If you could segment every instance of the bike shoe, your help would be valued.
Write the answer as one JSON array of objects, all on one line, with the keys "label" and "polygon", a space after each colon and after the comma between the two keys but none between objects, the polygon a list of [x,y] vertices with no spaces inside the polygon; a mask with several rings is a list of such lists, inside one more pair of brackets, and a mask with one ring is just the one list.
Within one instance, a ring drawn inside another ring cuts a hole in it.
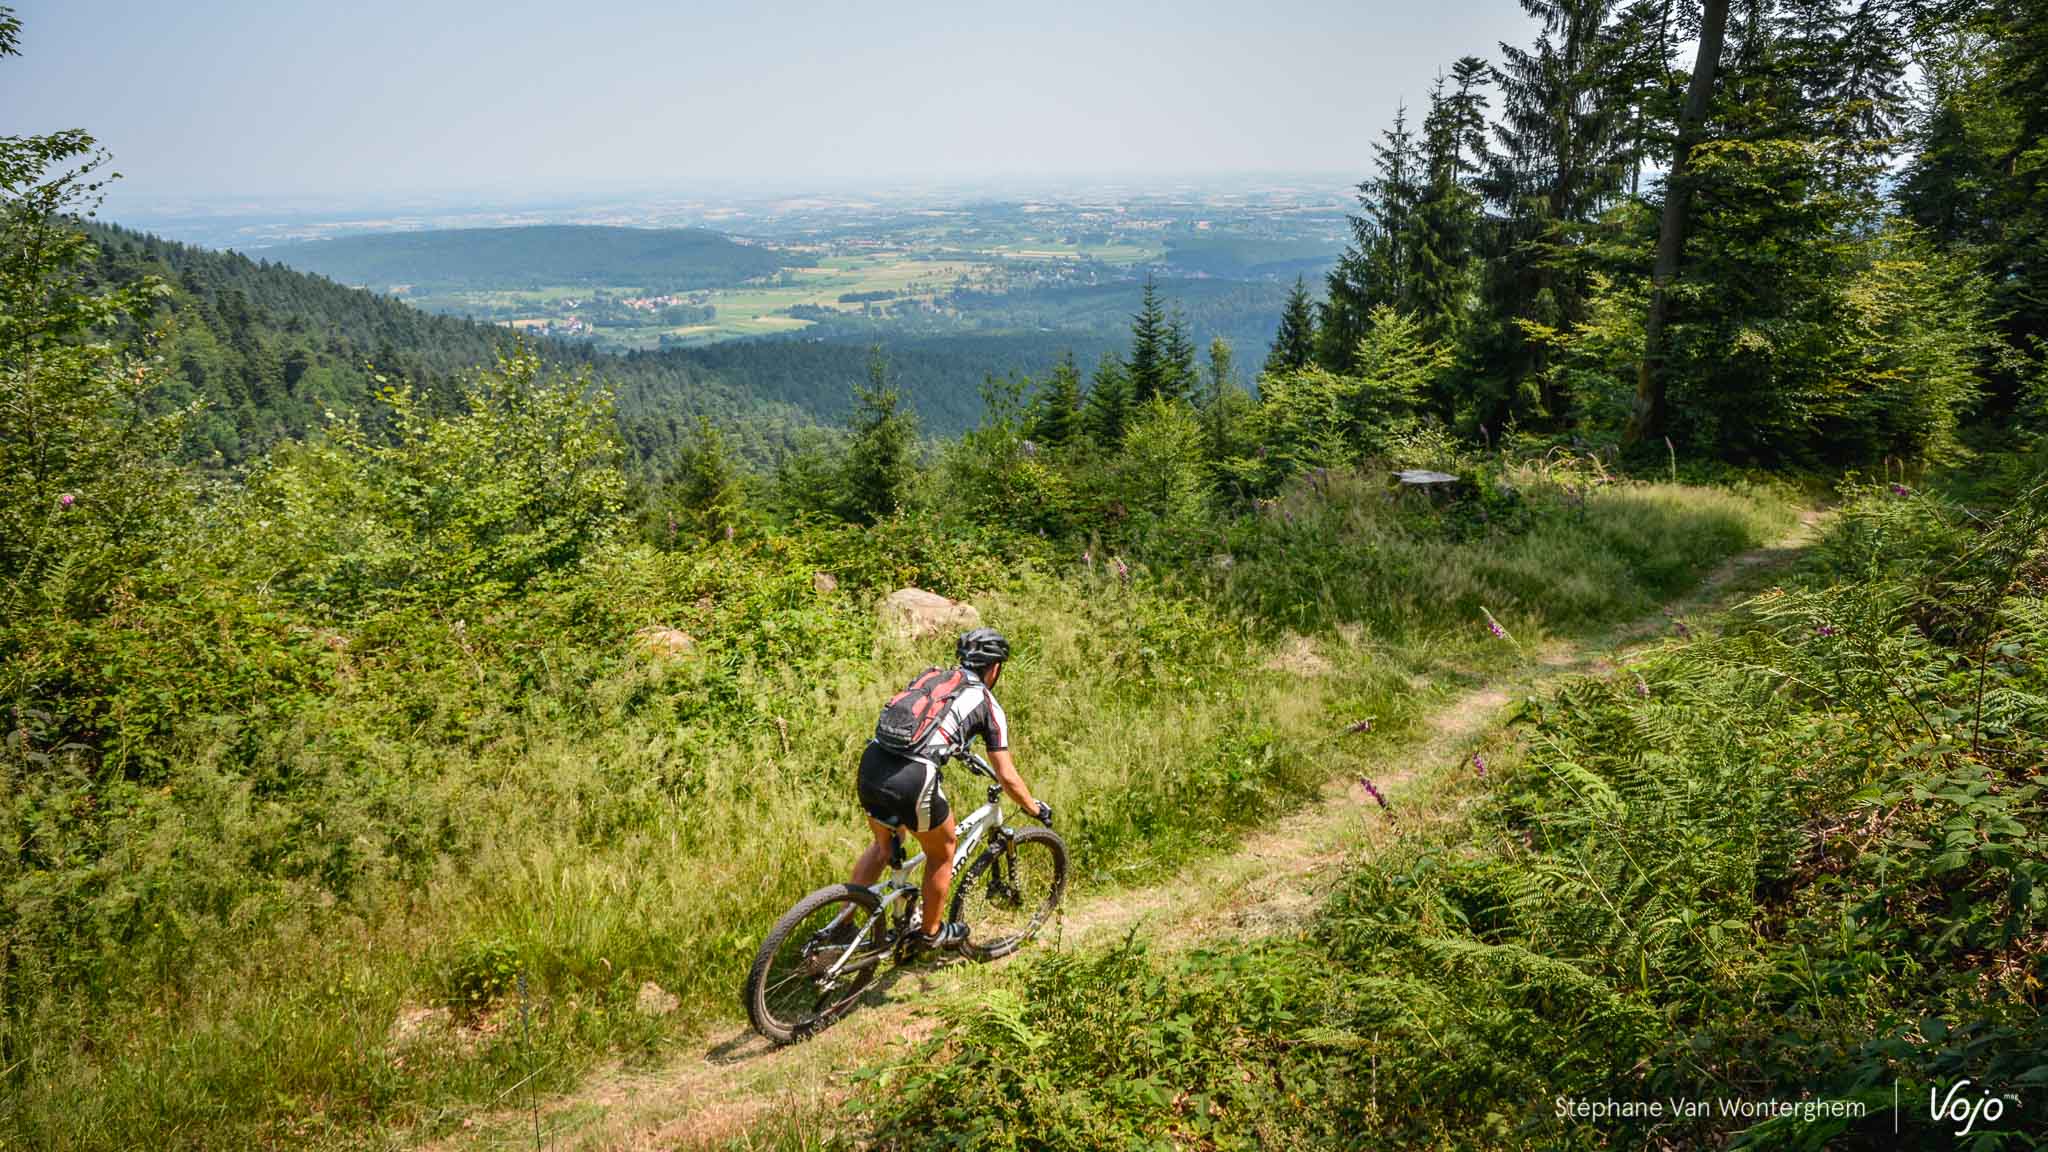
[{"label": "bike shoe", "polygon": [[921,931],[914,931],[909,934],[908,941],[914,951],[919,952],[935,949],[956,950],[967,940],[969,933],[967,925],[956,920],[943,924],[935,934],[927,934]]}]

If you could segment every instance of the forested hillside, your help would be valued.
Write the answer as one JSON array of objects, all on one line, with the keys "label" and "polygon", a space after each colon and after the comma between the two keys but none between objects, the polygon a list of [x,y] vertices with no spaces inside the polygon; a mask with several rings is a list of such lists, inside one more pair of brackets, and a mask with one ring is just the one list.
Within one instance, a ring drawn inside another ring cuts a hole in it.
[{"label": "forested hillside", "polygon": [[[163,361],[164,374],[152,402],[166,410],[198,403],[200,408],[181,428],[189,458],[240,464],[321,426],[329,413],[380,419],[373,397],[386,385],[407,381],[431,401],[452,397],[458,377],[510,354],[520,343],[510,330],[422,312],[395,300],[234,253],[216,253],[104,225],[86,229],[97,245],[95,280],[112,287],[134,287],[153,277],[152,304],[129,331]],[[530,341],[536,352],[562,371],[585,373],[618,389],[621,427],[649,461],[673,449],[678,428],[711,414],[726,422],[751,457],[771,459],[810,418],[768,396],[755,396],[677,355],[628,363],[567,342]]]},{"label": "forested hillside", "polygon": [[256,256],[346,283],[384,291],[400,285],[419,290],[485,287],[638,286],[649,294],[726,286],[815,262],[813,257],[736,241],[719,233],[698,229],[656,229],[589,226],[537,225],[522,227],[455,229],[357,235],[275,246],[257,251]]},{"label": "forested hillside", "polygon": [[[507,329],[424,312],[396,300],[233,252],[216,253],[104,224],[86,226],[98,249],[96,279],[122,286],[153,275],[162,285],[156,308],[133,329],[137,336],[165,325],[155,347],[170,371],[156,401],[170,407],[201,401],[204,409],[185,426],[186,450],[194,459],[241,463],[320,425],[326,413],[374,415],[378,381],[409,381],[429,397],[447,398],[458,375],[510,353],[521,339]],[[1043,376],[1068,351],[1092,358],[1110,349],[1107,339],[1083,332],[1064,335],[889,333],[846,330],[831,338],[745,341],[694,349],[611,355],[574,342],[527,338],[545,362],[615,387],[621,428],[640,462],[652,466],[670,456],[699,416],[716,417],[741,455],[763,466],[780,458],[813,423],[838,421],[850,408],[855,384],[866,382],[872,341],[888,340],[888,374],[935,434],[955,434],[973,425],[981,409],[980,383],[988,376]]]}]

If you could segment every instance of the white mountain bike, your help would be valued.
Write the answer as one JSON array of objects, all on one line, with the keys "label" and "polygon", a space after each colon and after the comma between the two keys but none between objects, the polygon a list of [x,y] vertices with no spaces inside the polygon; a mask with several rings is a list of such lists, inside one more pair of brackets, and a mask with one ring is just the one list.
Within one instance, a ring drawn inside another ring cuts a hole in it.
[{"label": "white mountain bike", "polygon": [[[906,960],[906,940],[921,922],[918,909],[924,853],[906,860],[899,828],[887,875],[873,887],[841,882],[818,889],[799,901],[772,926],[749,972],[743,996],[754,1029],[780,1045],[807,1038],[848,1012],[885,962]],[[969,924],[969,936],[960,951],[981,962],[1013,953],[1041,929],[1062,898],[1068,865],[1065,842],[1048,828],[1006,826],[1003,817],[1000,786],[990,783],[986,803],[959,822],[949,918]],[[969,751],[961,757],[972,772],[996,780],[988,764]]]}]

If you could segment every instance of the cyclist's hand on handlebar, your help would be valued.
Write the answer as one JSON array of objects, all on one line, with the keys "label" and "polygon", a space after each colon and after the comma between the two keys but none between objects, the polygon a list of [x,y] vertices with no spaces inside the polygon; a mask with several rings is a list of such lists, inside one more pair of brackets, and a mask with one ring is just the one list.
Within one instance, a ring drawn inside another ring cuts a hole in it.
[{"label": "cyclist's hand on handlebar", "polygon": [[1034,815],[1045,827],[1052,828],[1054,821],[1054,815],[1052,807],[1047,803],[1041,800],[1037,804],[1037,810]]}]

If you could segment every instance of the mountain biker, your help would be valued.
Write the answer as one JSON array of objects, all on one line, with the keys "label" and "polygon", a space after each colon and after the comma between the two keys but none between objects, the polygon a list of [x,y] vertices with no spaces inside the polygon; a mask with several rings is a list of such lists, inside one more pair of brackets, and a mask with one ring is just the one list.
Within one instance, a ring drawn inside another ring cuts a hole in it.
[{"label": "mountain biker", "polygon": [[908,752],[897,752],[871,740],[863,752],[858,772],[858,792],[873,838],[852,869],[851,883],[868,887],[878,881],[891,855],[899,828],[910,831],[924,850],[925,862],[921,894],[921,929],[909,937],[913,947],[957,949],[967,937],[966,924],[940,921],[952,878],[957,826],[942,785],[940,768],[979,735],[1001,786],[1014,803],[1050,828],[1053,817],[1051,806],[1035,798],[1016,769],[1009,748],[1009,724],[992,692],[1010,652],[1006,638],[992,628],[976,628],[958,637],[955,657],[967,680],[923,740]]}]

